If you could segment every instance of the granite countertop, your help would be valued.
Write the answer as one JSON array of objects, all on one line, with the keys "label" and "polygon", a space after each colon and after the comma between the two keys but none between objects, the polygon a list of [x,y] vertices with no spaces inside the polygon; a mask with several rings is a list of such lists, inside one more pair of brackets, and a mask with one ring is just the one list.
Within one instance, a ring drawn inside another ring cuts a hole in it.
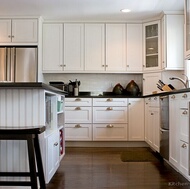
[{"label": "granite countertop", "polygon": [[64,91],[47,84],[40,82],[0,82],[0,89],[43,89],[53,92],[61,94],[67,95],[67,92]]}]

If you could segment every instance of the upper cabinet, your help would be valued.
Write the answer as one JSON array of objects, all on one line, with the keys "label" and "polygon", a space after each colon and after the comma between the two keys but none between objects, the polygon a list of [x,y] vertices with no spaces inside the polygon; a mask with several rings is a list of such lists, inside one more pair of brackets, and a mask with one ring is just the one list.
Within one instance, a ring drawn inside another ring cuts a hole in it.
[{"label": "upper cabinet", "polygon": [[185,12],[184,10],[185,16],[185,58],[188,59],[190,58],[190,1],[188,0],[183,1],[185,2],[185,7],[184,5],[185,10],[184,8]]},{"label": "upper cabinet", "polygon": [[126,40],[127,46],[126,44],[127,51],[126,49],[127,57],[127,72],[142,72],[143,60],[143,41],[142,28],[142,24],[127,24],[127,42]]},{"label": "upper cabinet", "polygon": [[126,24],[106,24],[106,66],[106,70],[111,71],[116,71],[114,72],[121,71],[125,71],[126,69]]},{"label": "upper cabinet", "polygon": [[0,19],[0,43],[37,43],[38,41],[38,19],[27,19],[29,18],[23,19],[19,19],[15,18],[17,19]]},{"label": "upper cabinet", "polygon": [[143,35],[144,37],[144,60],[143,67],[145,71],[152,71],[159,70],[161,69],[160,56],[160,22],[159,20],[157,21],[146,23],[144,23]]},{"label": "upper cabinet", "polygon": [[162,31],[162,68],[166,70],[183,70],[184,68],[184,16],[182,15],[164,15],[161,21]]},{"label": "upper cabinet", "polygon": [[64,70],[67,71],[83,71],[84,69],[84,24],[77,23],[79,24],[73,23],[68,23],[64,24],[64,65]]},{"label": "upper cabinet", "polygon": [[105,69],[105,24],[92,24],[88,23],[90,24],[85,24],[85,46],[84,44],[85,50],[85,70],[88,71],[104,71]]}]

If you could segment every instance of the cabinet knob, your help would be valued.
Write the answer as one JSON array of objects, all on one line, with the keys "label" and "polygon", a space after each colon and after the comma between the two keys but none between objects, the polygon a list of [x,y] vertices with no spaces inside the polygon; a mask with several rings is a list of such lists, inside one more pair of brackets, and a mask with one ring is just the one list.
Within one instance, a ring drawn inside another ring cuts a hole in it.
[{"label": "cabinet knob", "polygon": [[187,115],[188,113],[187,109],[186,111],[185,109],[182,113],[183,115]]},{"label": "cabinet knob", "polygon": [[129,67],[129,65],[126,66]]},{"label": "cabinet knob", "polygon": [[151,115],[154,115],[154,113],[151,113]]},{"label": "cabinet knob", "polygon": [[11,35],[8,35],[8,38],[11,38]]},{"label": "cabinet knob", "polygon": [[53,146],[58,146],[58,142],[57,142],[53,144],[55,145]]},{"label": "cabinet knob", "polygon": [[128,103],[128,105],[131,105],[131,103]]},{"label": "cabinet knob", "polygon": [[82,125],[79,124],[75,125],[75,128],[81,128],[81,126]]},{"label": "cabinet knob", "polygon": [[174,99],[175,99],[175,95],[172,95],[171,98]]},{"label": "cabinet knob", "polygon": [[14,34],[13,36],[10,37],[14,38]]},{"label": "cabinet knob", "polygon": [[110,128],[112,128],[115,127],[111,124],[109,124],[105,127]]},{"label": "cabinet knob", "polygon": [[114,100],[112,98],[108,98],[106,101],[110,102]]},{"label": "cabinet knob", "polygon": [[105,67],[105,65],[102,65],[102,67]]},{"label": "cabinet knob", "polygon": [[183,94],[182,98],[187,98],[187,94]]},{"label": "cabinet knob", "polygon": [[187,146],[184,142],[183,145],[180,147],[184,148],[187,148]]},{"label": "cabinet knob", "polygon": [[108,65],[105,66],[108,67]]},{"label": "cabinet knob", "polygon": [[81,99],[80,98],[76,98],[75,101],[81,101]]},{"label": "cabinet knob", "polygon": [[157,100],[157,97],[154,97],[154,100]]}]

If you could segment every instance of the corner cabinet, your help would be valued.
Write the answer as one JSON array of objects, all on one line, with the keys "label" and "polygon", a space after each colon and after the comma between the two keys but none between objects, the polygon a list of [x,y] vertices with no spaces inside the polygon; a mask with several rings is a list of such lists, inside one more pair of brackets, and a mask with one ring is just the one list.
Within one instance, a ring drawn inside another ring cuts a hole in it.
[{"label": "corner cabinet", "polygon": [[0,43],[37,43],[38,41],[38,19],[31,19],[25,18],[27,19],[14,18],[16,19],[0,19]]},{"label": "corner cabinet", "polygon": [[159,70],[161,69],[160,52],[161,54],[160,45],[160,21],[153,21],[155,22],[144,23],[143,26],[144,45],[144,57],[143,70],[146,71],[152,71]]}]

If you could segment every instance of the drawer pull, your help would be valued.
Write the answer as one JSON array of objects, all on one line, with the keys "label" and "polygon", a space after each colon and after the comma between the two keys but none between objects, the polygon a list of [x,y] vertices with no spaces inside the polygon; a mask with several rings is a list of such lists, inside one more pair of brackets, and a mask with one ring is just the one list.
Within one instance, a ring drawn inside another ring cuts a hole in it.
[{"label": "drawer pull", "polygon": [[157,97],[154,97],[154,100],[157,100]]},{"label": "drawer pull", "polygon": [[81,99],[80,98],[76,98],[75,101],[81,101]]},{"label": "drawer pull", "polygon": [[183,96],[183,98],[187,98],[187,94],[183,94],[182,98]]},{"label": "drawer pull", "polygon": [[185,110],[181,113],[184,115],[188,114],[187,110]]},{"label": "drawer pull", "polygon": [[113,110],[113,108],[112,107],[108,107],[107,110]]},{"label": "drawer pull", "polygon": [[184,148],[187,148],[187,146],[184,142],[183,145],[180,147]]},{"label": "drawer pull", "polygon": [[115,127],[111,124],[109,124],[105,127],[110,128],[112,128]]},{"label": "drawer pull", "polygon": [[175,95],[172,95],[171,98],[174,99],[175,99]]},{"label": "drawer pull", "polygon": [[151,113],[151,115],[154,115],[154,113]]},{"label": "drawer pull", "polygon": [[75,110],[81,110],[81,108],[80,107],[76,107]]},{"label": "drawer pull", "polygon": [[107,101],[110,102],[114,100],[112,98],[108,98]]},{"label": "drawer pull", "polygon": [[75,125],[75,128],[81,128],[81,126],[82,125],[79,124]]},{"label": "drawer pull", "polygon": [[53,146],[58,146],[58,142],[57,142],[53,144],[55,145]]}]

